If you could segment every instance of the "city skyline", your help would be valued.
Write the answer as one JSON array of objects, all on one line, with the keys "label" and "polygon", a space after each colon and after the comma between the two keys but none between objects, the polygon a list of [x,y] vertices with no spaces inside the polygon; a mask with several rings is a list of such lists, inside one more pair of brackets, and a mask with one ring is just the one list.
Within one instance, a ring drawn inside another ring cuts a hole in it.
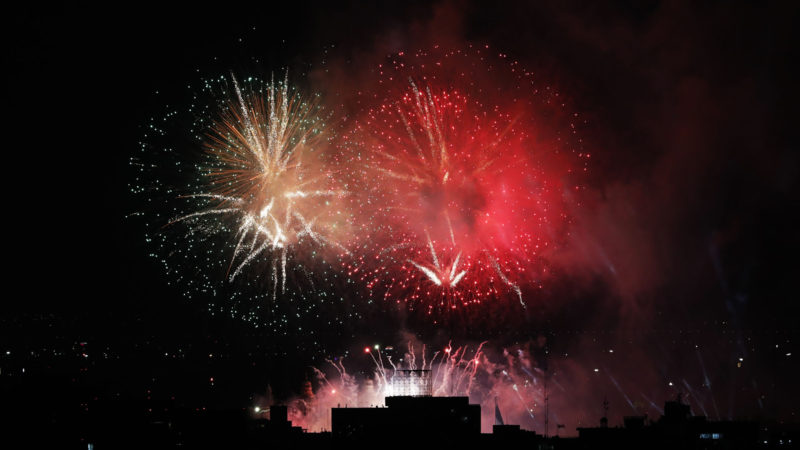
[{"label": "city skyline", "polygon": [[625,416],[661,417],[664,404],[680,393],[693,414],[717,422],[797,423],[797,303],[794,299],[798,155],[792,134],[797,96],[793,21],[798,10],[790,5],[643,3],[606,5],[514,2],[504,5],[448,2],[368,5],[355,2],[220,8],[132,7],[123,12],[83,5],[14,11],[8,40],[11,167],[22,176],[11,185],[15,238],[14,269],[0,322],[0,380],[19,417],[40,417],[84,444],[106,413],[149,421],[156,410],[241,410],[286,404],[291,422],[314,432],[331,407],[380,405],[395,370],[433,370],[432,396],[462,395],[481,407],[482,432],[490,433],[497,403],[506,422],[540,434],[575,436],[579,428],[596,426],[608,399],[610,424],[622,424]]}]

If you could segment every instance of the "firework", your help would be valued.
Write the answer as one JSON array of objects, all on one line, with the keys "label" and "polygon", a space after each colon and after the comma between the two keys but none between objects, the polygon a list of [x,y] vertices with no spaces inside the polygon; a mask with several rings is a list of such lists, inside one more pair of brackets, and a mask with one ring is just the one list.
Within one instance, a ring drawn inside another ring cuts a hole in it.
[{"label": "firework", "polygon": [[[188,296],[200,295],[210,300],[209,311],[225,311],[256,324],[280,326],[287,334],[292,327],[288,318],[320,317],[319,304],[336,291],[338,280],[331,263],[345,254],[349,220],[342,206],[348,194],[328,160],[333,157],[333,136],[327,125],[330,116],[316,96],[304,97],[287,81],[264,81],[254,78],[238,79],[232,76],[204,81],[198,93],[195,89],[189,111],[171,109],[164,118],[153,120],[142,144],[143,156],[131,161],[141,172],[131,190],[145,197],[145,217],[154,230],[146,239],[156,246],[152,255],[162,263],[172,282]],[[279,295],[289,304],[283,308],[262,299],[277,299]],[[216,296],[224,305],[213,305]]]},{"label": "firework", "polygon": [[[538,286],[547,269],[546,255],[557,243],[568,221],[563,198],[565,169],[552,155],[564,150],[562,145],[544,138],[535,119],[537,111],[521,92],[494,92],[493,86],[463,70],[463,65],[475,61],[474,56],[459,52],[445,53],[440,61],[422,51],[412,57],[397,54],[390,67],[381,67],[382,89],[389,93],[383,101],[362,113],[348,142],[364,161],[361,177],[367,182],[368,199],[360,203],[373,206],[366,221],[376,224],[367,245],[372,255],[348,268],[366,266],[361,277],[370,289],[385,298],[425,305],[429,312],[439,308],[454,308],[512,295],[525,308],[524,286]],[[517,90],[524,79],[524,74],[514,80]],[[452,72],[461,72],[463,77],[452,79]]]},{"label": "firework", "polygon": [[[315,392],[309,387],[302,397],[290,401],[292,422],[313,431],[330,429],[330,409],[334,407],[356,406],[361,407],[381,406],[385,404],[385,398],[397,395],[409,395],[406,382],[414,382],[403,375],[407,371],[415,371],[420,375],[414,379],[430,388],[428,395],[439,397],[465,396],[482,405],[483,414],[492,415],[494,403],[498,397],[511,418],[524,422],[529,428],[537,425],[533,410],[542,400],[542,391],[540,383],[544,375],[530,368],[527,353],[521,350],[505,352],[499,361],[493,362],[484,352],[485,342],[457,347],[450,344],[432,351],[425,345],[416,346],[409,342],[402,351],[390,348],[366,348],[362,354],[372,365],[364,378],[347,371],[345,358],[329,359],[326,365],[329,370],[313,368],[317,388]],[[419,385],[416,390],[412,387],[411,392],[428,391]],[[491,420],[485,419],[484,424],[492,424]]]},{"label": "firework", "polygon": [[[513,63],[497,69],[483,50],[393,55],[391,65],[382,68],[378,89],[356,114],[340,117],[343,127],[326,126],[331,117],[315,98],[305,99],[285,79],[278,83],[228,77],[204,85],[204,90],[222,93],[211,101],[195,97],[189,112],[195,117],[187,129],[194,139],[190,146],[171,143],[164,148],[180,156],[171,165],[159,160],[160,175],[144,181],[156,191],[136,185],[133,190],[147,194],[149,204],[164,206],[155,216],[160,232],[147,238],[159,245],[153,254],[188,292],[209,294],[240,310],[234,314],[258,322],[259,298],[288,298],[289,310],[278,312],[270,304],[270,313],[289,333],[288,317],[310,313],[327,327],[363,316],[360,310],[376,297],[427,312],[508,299],[524,307],[549,271],[548,255],[557,249],[569,224],[565,193],[573,191],[567,176],[572,172],[576,148],[550,124],[561,123],[560,106],[549,105],[558,96],[531,88],[530,74]],[[163,122],[153,121],[151,135],[170,135]],[[317,307],[324,302],[337,309],[331,318]],[[245,288],[223,288],[220,279]],[[135,161],[146,172],[156,165]],[[180,237],[168,230],[182,230]],[[206,149],[200,159],[197,148]]]},{"label": "firework", "polygon": [[277,291],[278,279],[282,280],[281,290],[285,291],[287,257],[291,249],[308,241],[318,245],[337,244],[329,240],[330,228],[334,226],[325,215],[331,198],[341,197],[345,192],[329,188],[332,184],[330,175],[305,159],[321,142],[322,123],[310,114],[313,106],[305,102],[297,95],[290,95],[287,81],[268,84],[265,97],[255,93],[243,94],[236,78],[232,77],[236,98],[223,112],[210,133],[206,146],[215,163],[208,171],[208,192],[193,194],[187,197],[207,199],[214,204],[206,208],[177,218],[173,222],[188,221],[213,216],[234,216],[236,243],[231,256],[229,280],[233,280],[252,262],[262,256],[271,261],[271,278],[273,282],[273,296]]}]

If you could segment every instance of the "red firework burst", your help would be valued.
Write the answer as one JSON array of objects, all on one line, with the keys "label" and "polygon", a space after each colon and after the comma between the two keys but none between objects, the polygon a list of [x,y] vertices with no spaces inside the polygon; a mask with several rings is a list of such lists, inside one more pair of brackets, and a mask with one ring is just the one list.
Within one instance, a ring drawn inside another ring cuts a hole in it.
[{"label": "red firework burst", "polygon": [[501,298],[517,298],[524,307],[523,288],[539,285],[547,269],[547,254],[559,240],[568,221],[564,206],[564,177],[571,169],[561,155],[570,153],[557,132],[542,133],[536,106],[539,93],[532,88],[529,74],[510,64],[503,73],[511,84],[506,86],[500,68],[491,65],[482,50],[431,54],[420,52],[407,59],[401,52],[387,67],[380,66],[380,84],[389,95],[378,104],[365,110],[346,139],[363,164],[354,183],[363,182],[366,196],[358,200],[370,226],[362,247],[373,255],[348,268],[359,272],[371,291],[388,299],[425,306],[430,312],[441,307],[451,308]]}]

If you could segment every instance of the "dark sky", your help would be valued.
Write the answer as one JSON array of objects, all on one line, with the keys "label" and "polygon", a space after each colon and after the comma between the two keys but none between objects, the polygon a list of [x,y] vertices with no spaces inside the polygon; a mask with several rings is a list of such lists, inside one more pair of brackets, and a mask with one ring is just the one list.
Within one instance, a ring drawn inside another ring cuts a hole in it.
[{"label": "dark sky", "polygon": [[[795,288],[798,275],[798,153],[795,133],[798,101],[796,32],[797,8],[783,3],[710,2],[701,4],[646,1],[599,5],[593,2],[409,3],[379,6],[357,2],[289,2],[268,7],[230,6],[173,8],[160,6],[117,8],[66,5],[22,10],[6,16],[5,82],[7,179],[6,240],[12,247],[2,317],[14,346],[50,338],[27,321],[54,312],[68,339],[90,336],[116,343],[143,338],[247,340],[248,327],[206,317],[204,306],[182,300],[147,254],[141,223],[125,218],[139,206],[129,191],[130,157],[138,150],[143,126],[167,104],[186,102],[186,86],[209,74],[252,71],[262,74],[287,66],[318,66],[324,59],[335,74],[311,80],[351,90],[362,72],[387,53],[439,44],[485,43],[515,57],[563,92],[570,106],[589,119],[582,135],[595,156],[569,249],[559,260],[561,277],[551,282],[548,297],[514,335],[590,331],[658,330],[642,340],[632,364],[620,364],[632,373],[652,347],[686,330],[703,330],[699,341],[730,341],[719,346],[729,356],[748,347],[760,355],[777,341],[797,348],[799,309]],[[760,368],[750,375],[772,393],[799,394],[791,381],[798,373],[797,355],[789,362],[772,355],[756,356]],[[788,418],[799,412],[790,402],[777,400],[763,414]],[[584,337],[559,337],[553,345],[569,351],[585,347]]]}]

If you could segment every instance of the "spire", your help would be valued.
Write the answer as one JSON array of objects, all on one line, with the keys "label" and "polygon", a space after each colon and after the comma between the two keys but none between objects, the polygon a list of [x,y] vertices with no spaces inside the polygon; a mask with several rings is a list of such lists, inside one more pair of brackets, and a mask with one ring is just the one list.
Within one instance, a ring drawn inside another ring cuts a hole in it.
[{"label": "spire", "polygon": [[544,435],[547,439],[549,432],[549,398],[548,394],[547,385],[548,378],[545,376],[544,383],[544,401],[545,405],[544,429],[545,433]]},{"label": "spire", "polygon": [[500,411],[499,408],[497,397],[495,397],[495,425],[504,425],[504,422]]}]

